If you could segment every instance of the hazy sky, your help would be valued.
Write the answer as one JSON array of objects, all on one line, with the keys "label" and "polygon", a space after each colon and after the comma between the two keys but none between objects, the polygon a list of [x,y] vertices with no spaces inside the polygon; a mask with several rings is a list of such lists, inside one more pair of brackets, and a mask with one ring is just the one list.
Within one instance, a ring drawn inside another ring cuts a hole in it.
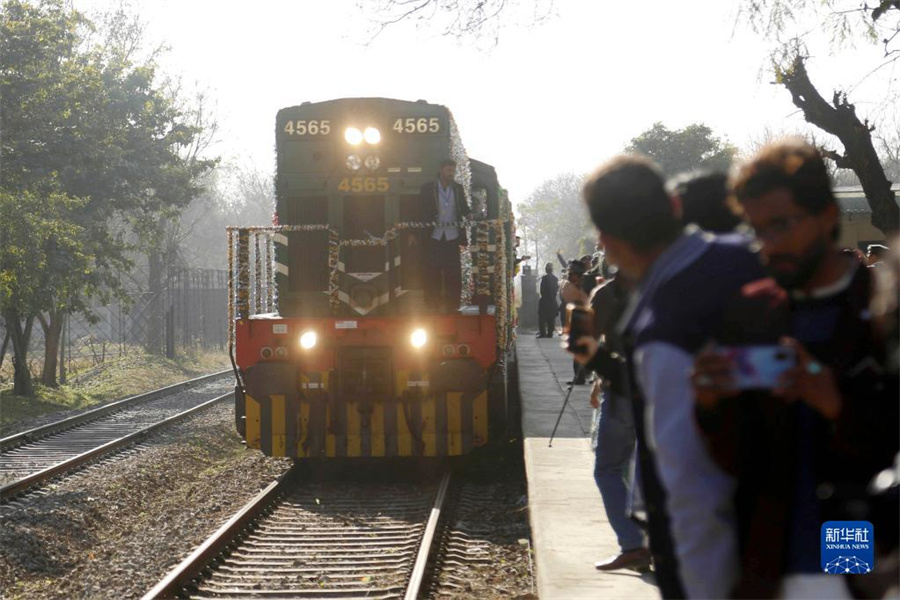
[{"label": "hazy sky", "polygon": [[[453,112],[470,156],[495,165],[513,200],[524,199],[538,183],[563,171],[585,172],[619,150],[657,120],[675,128],[702,121],[740,147],[761,138],[765,128],[776,131],[796,129],[803,123],[786,90],[769,83],[771,75],[761,71],[770,45],[744,26],[735,26],[738,5],[727,0],[673,1],[555,0],[555,19],[534,28],[504,28],[498,46],[487,52],[408,23],[388,29],[370,46],[364,45],[369,24],[354,1],[270,1],[142,0],[134,5],[148,23],[150,36],[171,46],[162,63],[165,69],[210,90],[217,100],[222,133],[219,154],[270,169],[274,163],[274,118],[280,107],[347,96],[381,96],[446,104]],[[823,44],[808,65],[814,81],[828,98],[832,85],[856,85],[862,74],[859,64],[877,66],[881,49],[867,46],[831,57]],[[853,98],[862,114],[879,106],[888,72],[880,72],[855,90]],[[75,0],[78,8],[102,7],[104,0]]]}]

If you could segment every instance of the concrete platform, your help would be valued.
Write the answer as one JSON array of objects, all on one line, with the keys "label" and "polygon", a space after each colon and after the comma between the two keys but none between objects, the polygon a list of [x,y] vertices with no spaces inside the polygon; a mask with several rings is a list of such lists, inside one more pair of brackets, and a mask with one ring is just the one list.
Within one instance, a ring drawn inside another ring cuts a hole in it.
[{"label": "concrete platform", "polygon": [[658,589],[652,582],[652,575],[643,575],[629,570],[601,573],[593,568],[596,561],[615,555],[618,551],[615,535],[607,519],[601,497],[593,479],[594,454],[590,447],[590,432],[592,409],[589,404],[590,386],[575,386],[551,448],[548,442],[566,393],[566,382],[573,378],[572,360],[560,346],[560,338],[536,339],[534,331],[519,332],[517,348],[522,406],[522,419],[530,517],[535,556],[538,595],[543,600],[594,598],[660,598]]}]

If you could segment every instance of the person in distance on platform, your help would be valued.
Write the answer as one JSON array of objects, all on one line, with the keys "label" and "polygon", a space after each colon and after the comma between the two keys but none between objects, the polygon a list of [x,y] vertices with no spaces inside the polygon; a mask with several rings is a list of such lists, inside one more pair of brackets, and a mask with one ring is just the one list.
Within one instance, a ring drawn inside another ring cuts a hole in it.
[{"label": "person in distance on platform", "polygon": [[553,262],[547,262],[545,266],[545,275],[541,277],[540,284],[540,296],[538,309],[539,315],[539,333],[537,337],[542,338],[552,338],[555,330],[556,315],[558,311],[557,300],[557,295],[559,292],[559,284],[558,279],[553,273]]},{"label": "person in distance on platform", "polygon": [[[562,302],[562,308],[564,317],[563,324],[564,329],[568,327],[568,323],[566,320],[568,316],[565,311],[566,305],[571,304],[582,306],[587,306],[589,297],[583,290],[583,280],[586,270],[583,262],[579,260],[573,260],[568,263],[567,269],[566,278],[560,287],[560,295]],[[575,385],[582,385],[586,384],[586,379],[585,370],[575,361],[573,361],[573,369],[574,375],[573,380],[569,382]]]},{"label": "person in distance on platform", "polygon": [[[747,284],[723,312],[723,326],[714,338],[717,345],[704,349],[695,359],[692,378],[697,404],[697,418],[717,462],[737,477],[736,505],[742,561],[741,576],[730,593],[736,597],[850,598],[851,580],[822,571],[821,528],[827,521],[871,521],[877,531],[896,527],[896,506],[893,519],[879,523],[879,512],[873,510],[865,487],[880,470],[890,467],[898,451],[898,378],[885,370],[887,337],[873,318],[872,301],[875,273],[838,248],[839,210],[823,158],[815,147],[801,140],[784,140],[766,146],[736,174],[734,192],[756,237],[762,261],[771,277]],[[779,343],[793,362],[772,385],[737,386],[734,363],[719,347],[768,345],[776,350]]]},{"label": "person in distance on platform", "polygon": [[[763,276],[757,257],[736,237],[719,240],[701,233],[684,234],[679,206],[667,193],[660,171],[648,158],[623,154],[600,167],[584,184],[584,198],[608,260],[636,284],[636,295],[620,323],[633,382],[632,392],[637,440],[648,460],[641,462],[642,491],[649,522],[650,545],[660,590],[664,597],[719,598],[727,596],[738,575],[739,556],[733,505],[734,479],[713,462],[694,418],[694,399],[688,375],[694,356],[718,326],[723,305],[745,284]],[[576,343],[585,350],[575,358],[589,367],[598,356],[598,341],[587,336]]]},{"label": "person in distance on platform", "polygon": [[436,225],[427,241],[426,249],[428,269],[425,278],[425,295],[427,305],[440,305],[443,312],[456,312],[459,306],[462,288],[460,252],[468,244],[465,228],[458,225],[469,215],[470,210],[463,186],[455,181],[457,163],[451,159],[445,159],[440,164],[437,180],[424,184],[420,191],[420,200],[427,209],[426,213]]},{"label": "person in distance on platform", "polygon": [[599,265],[594,262],[594,255],[584,255],[579,259],[585,269],[584,275],[582,276],[581,287],[585,294],[589,297],[598,284],[597,278],[599,274],[598,267]]}]

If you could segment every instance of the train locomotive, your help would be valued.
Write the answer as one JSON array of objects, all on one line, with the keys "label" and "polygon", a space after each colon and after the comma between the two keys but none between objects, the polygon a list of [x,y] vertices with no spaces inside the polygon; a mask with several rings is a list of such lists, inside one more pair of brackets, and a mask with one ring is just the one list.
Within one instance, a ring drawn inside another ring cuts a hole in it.
[{"label": "train locomotive", "polygon": [[[228,227],[230,353],[237,381],[235,396],[236,427],[248,446],[269,455],[309,459],[348,457],[445,457],[462,455],[504,434],[512,411],[508,389],[514,340],[513,276],[515,265],[515,226],[509,201],[491,165],[468,158],[450,110],[441,105],[381,98],[345,98],[284,108],[276,116],[276,208],[272,227]],[[452,157],[473,214],[458,226],[467,227],[469,246],[461,248],[464,284],[459,310],[442,311],[425,299],[423,250],[434,227],[419,192],[424,183],[435,180],[440,162]]]}]

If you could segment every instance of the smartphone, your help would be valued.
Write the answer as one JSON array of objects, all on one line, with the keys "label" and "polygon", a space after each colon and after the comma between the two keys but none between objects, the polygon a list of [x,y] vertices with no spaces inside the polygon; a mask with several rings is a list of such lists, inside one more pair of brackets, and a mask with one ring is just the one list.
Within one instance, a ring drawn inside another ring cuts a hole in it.
[{"label": "smartphone", "polygon": [[588,349],[581,345],[576,345],[576,341],[583,337],[593,335],[594,311],[590,308],[572,303],[566,305],[568,328],[567,350],[577,354],[586,352]]},{"label": "smartphone", "polygon": [[733,374],[735,385],[738,389],[771,389],[777,386],[780,376],[786,371],[794,367],[797,363],[796,353],[792,348],[776,345],[726,347],[721,349],[724,355],[729,357],[735,365]]}]

